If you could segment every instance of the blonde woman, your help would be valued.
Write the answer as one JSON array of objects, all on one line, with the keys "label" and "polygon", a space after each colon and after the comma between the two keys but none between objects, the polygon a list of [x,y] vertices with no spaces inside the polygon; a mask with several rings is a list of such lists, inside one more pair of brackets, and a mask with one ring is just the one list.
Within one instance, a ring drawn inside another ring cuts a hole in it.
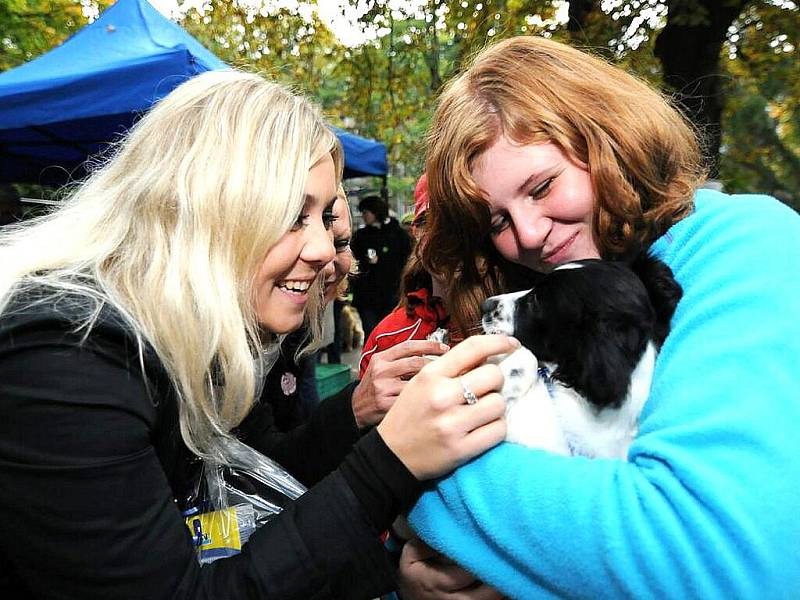
[{"label": "blonde woman", "polygon": [[[371,598],[391,587],[392,574],[377,535],[420,491],[420,480],[438,476],[497,442],[504,434],[502,401],[496,392],[503,378],[494,366],[479,366],[489,354],[510,350],[514,341],[504,338],[471,345],[426,368],[405,390],[377,428],[358,440],[351,406],[328,406],[305,430],[277,436],[254,398],[258,377],[280,336],[301,326],[316,279],[335,255],[329,227],[341,168],[341,148],[312,105],[260,77],[231,71],[202,74],[179,87],[138,123],[110,161],[74,192],[64,206],[45,219],[4,232],[0,241],[0,516],[4,596],[78,598]],[[225,459],[225,440],[238,425],[241,438],[290,469],[305,465],[304,477],[315,486],[253,535],[240,554],[201,568],[177,505],[191,484],[191,454]],[[350,438],[329,434],[328,424],[349,423]],[[465,406],[465,386],[482,399],[473,406]]]},{"label": "blonde woman", "polygon": [[[351,233],[349,206],[344,190],[340,185],[331,213],[332,223],[331,230],[335,252],[334,260],[327,264],[321,275],[322,297],[310,299],[306,327],[291,334],[282,343],[280,354],[266,378],[260,400],[269,404],[275,424],[281,431],[288,431],[307,421],[320,398],[316,388],[315,373],[316,356],[313,352],[314,346],[308,344],[310,337],[321,338],[323,317],[319,316],[337,296],[338,292],[347,288],[346,277],[354,266],[349,244]],[[348,402],[354,388],[351,384],[338,393],[348,397],[342,402]],[[441,348],[433,348],[434,353],[442,353]],[[346,423],[346,430],[351,425]],[[356,414],[357,421],[360,415]]]},{"label": "blonde woman", "polygon": [[[425,540],[510,598],[779,598],[796,596],[800,561],[800,499],[795,482],[800,480],[800,441],[795,428],[800,419],[800,216],[771,197],[727,194],[700,188],[704,175],[693,130],[661,94],[612,65],[563,44],[541,38],[519,37],[488,47],[443,93],[433,121],[427,165],[430,203],[423,263],[430,272],[448,281],[447,305],[456,324],[466,330],[476,322],[485,296],[508,287],[521,269],[534,276],[576,259],[626,260],[644,248],[670,266],[684,291],[656,364],[651,391],[627,460],[594,460],[559,456],[504,443],[460,469],[423,496],[409,519]],[[405,564],[411,572],[421,563],[412,559]]]}]

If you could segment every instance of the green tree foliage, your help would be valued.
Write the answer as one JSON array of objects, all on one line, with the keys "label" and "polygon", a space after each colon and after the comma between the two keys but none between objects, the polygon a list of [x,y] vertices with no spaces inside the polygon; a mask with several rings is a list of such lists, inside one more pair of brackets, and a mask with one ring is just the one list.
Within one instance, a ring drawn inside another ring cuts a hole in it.
[{"label": "green tree foliage", "polygon": [[523,33],[541,33],[549,35],[557,28],[553,3],[543,0],[496,0],[448,2],[441,0],[408,2],[404,8],[396,2],[379,0],[360,18],[361,30],[377,34],[374,40],[350,50],[337,71],[349,82],[361,82],[348,90],[348,97],[341,107],[346,112],[340,113],[356,124],[359,131],[387,143],[394,177],[401,180],[394,187],[409,205],[414,184],[424,168],[425,136],[436,100],[443,84],[459,70],[467,58],[493,40]]},{"label": "green tree foliage", "polygon": [[[800,147],[798,136],[800,120],[797,109],[800,93],[797,65],[799,17],[798,4],[789,0],[573,0],[568,7],[568,20],[564,20],[563,3],[543,1],[463,0],[456,2],[420,2],[427,11],[436,15],[438,74],[445,81],[460,68],[466,58],[492,40],[525,33],[550,36],[596,52],[661,87],[685,108],[704,138],[712,174],[716,175],[721,141],[722,147],[720,178],[730,191],[760,190],[775,194],[797,207]],[[363,17],[364,23],[391,22],[386,15],[399,12],[390,8],[397,3],[382,1]],[[409,50],[432,56],[430,42],[413,45]],[[401,155],[418,156],[409,145]],[[435,95],[424,100],[434,102]]]},{"label": "green tree foliage", "polygon": [[15,67],[36,57],[62,42],[68,37],[88,23],[91,17],[110,4],[112,0],[103,0],[92,2],[85,0],[3,0],[0,4],[0,72]]},{"label": "green tree foliage", "polygon": [[[333,123],[388,144],[393,191],[409,205],[414,184],[424,165],[425,136],[439,92],[469,57],[494,40],[520,34],[547,35],[599,54],[672,93],[687,92],[690,78],[698,77],[702,101],[688,108],[700,127],[713,135],[721,125],[720,178],[731,191],[755,190],[775,193],[797,207],[800,187],[800,78],[797,71],[800,17],[796,0],[414,0],[323,0],[360,12],[357,21],[365,41],[346,47],[319,18],[317,0],[205,0],[202,4],[181,2],[190,8],[177,12],[180,24],[229,64],[259,70],[318,99]],[[16,66],[59,43],[87,22],[93,10],[110,4],[113,0],[4,0],[0,5],[0,69]],[[694,38],[703,40],[703,51],[685,52]],[[692,71],[702,61],[705,71]]]},{"label": "green tree foliage", "polygon": [[250,70],[257,70],[273,78],[321,99],[324,105],[330,93],[328,85],[344,50],[330,31],[317,17],[314,4],[302,3],[292,10],[265,2],[242,2],[227,0],[206,0],[201,6],[190,9],[181,21],[182,26],[219,57],[230,64]]},{"label": "green tree foliage", "polygon": [[798,65],[798,46],[800,42],[800,20],[796,11],[789,10],[777,3],[763,2],[748,7],[731,27],[726,44],[727,55],[724,59],[729,76],[725,89],[728,100],[724,117],[720,176],[731,191],[755,191],[774,194],[800,211],[800,81]]}]

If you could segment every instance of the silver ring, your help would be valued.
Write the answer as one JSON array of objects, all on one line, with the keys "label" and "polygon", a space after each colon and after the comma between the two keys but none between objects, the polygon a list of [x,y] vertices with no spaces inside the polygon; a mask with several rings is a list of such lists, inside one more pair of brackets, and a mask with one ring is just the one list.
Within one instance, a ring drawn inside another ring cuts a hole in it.
[{"label": "silver ring", "polygon": [[463,381],[463,379],[459,378],[459,381],[462,387],[463,392],[462,394],[464,399],[468,405],[473,405],[478,402],[478,398],[475,394]]}]

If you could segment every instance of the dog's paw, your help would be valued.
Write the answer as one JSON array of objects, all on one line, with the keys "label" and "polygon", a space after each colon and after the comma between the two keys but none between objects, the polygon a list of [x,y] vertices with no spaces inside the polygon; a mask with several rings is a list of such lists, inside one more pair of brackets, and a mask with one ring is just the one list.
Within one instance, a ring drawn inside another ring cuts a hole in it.
[{"label": "dog's paw", "polygon": [[430,341],[436,341],[441,343],[448,344],[449,342],[449,330],[442,328],[437,328],[425,338]]},{"label": "dog's paw", "polygon": [[524,347],[520,347],[512,353],[498,357],[493,361],[500,367],[505,379],[501,393],[507,402],[512,402],[524,396],[536,382],[538,377],[538,361],[531,351]]}]

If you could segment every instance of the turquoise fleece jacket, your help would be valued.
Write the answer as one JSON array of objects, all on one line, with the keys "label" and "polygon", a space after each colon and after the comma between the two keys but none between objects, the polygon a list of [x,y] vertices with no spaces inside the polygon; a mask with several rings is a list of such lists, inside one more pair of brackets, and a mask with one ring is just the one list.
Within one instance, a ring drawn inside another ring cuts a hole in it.
[{"label": "turquoise fleece jacket", "polygon": [[505,442],[461,468],[425,493],[410,513],[410,522],[424,540],[512,598],[635,598],[772,599],[796,597],[800,594],[800,215],[768,196],[730,195],[700,189],[693,214],[671,228],[651,249],[671,267],[684,292],[672,321],[672,329],[658,358],[651,392],[640,419],[640,432],[630,448],[628,461],[563,457]]}]

